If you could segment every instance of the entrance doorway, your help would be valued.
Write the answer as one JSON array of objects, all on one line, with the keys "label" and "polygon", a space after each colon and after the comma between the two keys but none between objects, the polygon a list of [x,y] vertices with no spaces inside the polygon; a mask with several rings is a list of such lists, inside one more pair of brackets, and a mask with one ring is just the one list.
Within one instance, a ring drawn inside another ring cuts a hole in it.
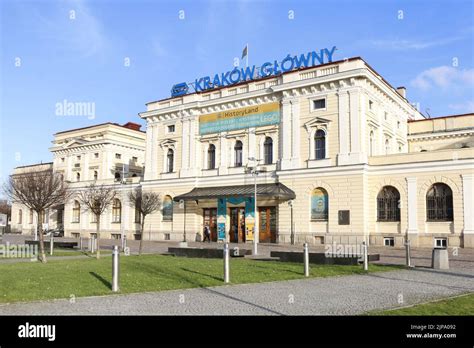
[{"label": "entrance doorway", "polygon": [[259,207],[259,241],[262,243],[276,243],[276,219],[277,221],[276,212],[276,207]]},{"label": "entrance doorway", "polygon": [[236,243],[241,242],[245,242],[245,208],[230,208],[230,242]]},{"label": "entrance doorway", "polygon": [[204,226],[207,224],[209,226],[211,235],[210,236],[211,241],[217,241],[217,209],[215,208],[206,208],[204,209],[203,210],[203,214],[204,222],[203,220]]}]

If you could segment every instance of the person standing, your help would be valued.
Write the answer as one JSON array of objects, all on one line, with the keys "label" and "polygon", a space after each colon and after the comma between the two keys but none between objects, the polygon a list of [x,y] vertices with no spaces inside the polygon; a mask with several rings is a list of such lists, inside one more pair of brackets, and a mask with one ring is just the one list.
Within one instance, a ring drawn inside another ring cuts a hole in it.
[{"label": "person standing", "polygon": [[208,225],[206,224],[204,227],[204,237],[203,242],[207,241],[205,240],[207,239],[209,243],[211,242],[210,239],[210,229]]}]

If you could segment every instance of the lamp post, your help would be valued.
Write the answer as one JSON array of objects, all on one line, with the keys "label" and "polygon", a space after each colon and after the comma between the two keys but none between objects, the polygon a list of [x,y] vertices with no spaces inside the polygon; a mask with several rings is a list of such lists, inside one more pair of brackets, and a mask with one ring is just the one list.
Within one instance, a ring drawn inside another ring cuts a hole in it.
[{"label": "lamp post", "polygon": [[253,157],[249,157],[248,160],[253,162],[255,163],[253,167],[251,167],[251,172],[254,177],[254,214],[255,216],[254,221],[254,225],[253,248],[253,255],[257,255],[258,253],[259,228],[259,223],[257,205],[257,176],[259,172],[257,167],[260,160],[257,160],[257,159]]},{"label": "lamp post", "polygon": [[295,243],[294,229],[293,216],[293,200],[289,200],[288,203],[288,204],[290,208],[290,225],[291,223],[290,230],[290,239],[291,245],[294,245]]}]

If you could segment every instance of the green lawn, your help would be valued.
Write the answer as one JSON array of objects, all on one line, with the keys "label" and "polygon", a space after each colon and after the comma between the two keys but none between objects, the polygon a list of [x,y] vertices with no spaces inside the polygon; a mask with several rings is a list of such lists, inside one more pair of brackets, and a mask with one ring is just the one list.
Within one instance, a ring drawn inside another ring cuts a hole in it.
[{"label": "green lawn", "polygon": [[367,314],[374,315],[392,315],[397,316],[408,315],[425,316],[432,315],[430,316],[443,315],[467,315],[471,316],[474,315],[474,293],[444,300],[441,300],[399,309],[381,311],[371,312]]},{"label": "green lawn", "polygon": [[[92,258],[82,259],[58,260],[50,259],[45,265],[38,262],[0,264],[0,302],[5,303],[19,301],[27,301],[60,298],[111,294],[111,258],[107,257],[100,260]],[[120,286],[122,293],[128,293],[223,285],[223,261],[219,259],[198,259],[156,255],[122,256],[120,262],[121,271]],[[242,283],[263,282],[303,278],[303,265],[296,263],[286,263],[275,261],[255,261],[244,259],[230,259],[230,270],[231,283]],[[321,277],[365,273],[361,266],[324,265],[312,265],[310,277]],[[370,265],[371,272],[399,269],[398,267]]]}]

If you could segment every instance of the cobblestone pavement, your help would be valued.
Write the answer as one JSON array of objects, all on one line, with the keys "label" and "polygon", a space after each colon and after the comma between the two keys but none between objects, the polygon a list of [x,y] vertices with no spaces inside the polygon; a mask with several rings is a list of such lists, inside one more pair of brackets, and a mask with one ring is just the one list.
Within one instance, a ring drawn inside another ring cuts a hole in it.
[{"label": "cobblestone pavement", "polygon": [[351,315],[360,314],[371,310],[392,308],[414,304],[437,298],[446,297],[468,292],[474,292],[474,270],[441,271],[419,268],[419,269],[395,271],[362,275],[320,278],[252,284],[222,286],[218,287],[106,296],[77,298],[74,304],[67,300],[58,300],[0,305],[0,315]]}]

